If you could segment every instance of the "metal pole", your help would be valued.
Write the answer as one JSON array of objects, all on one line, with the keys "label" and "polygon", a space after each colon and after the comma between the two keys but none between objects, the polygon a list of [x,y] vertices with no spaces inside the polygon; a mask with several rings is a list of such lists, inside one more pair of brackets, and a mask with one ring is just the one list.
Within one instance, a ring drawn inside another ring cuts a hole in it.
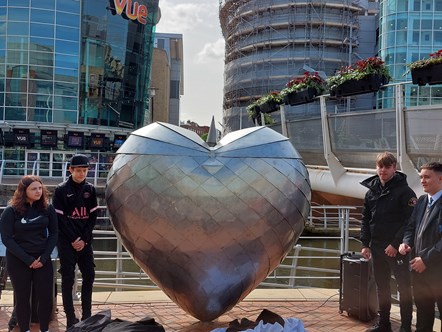
[{"label": "metal pole", "polygon": [[[350,32],[349,36],[348,59],[348,66],[350,67],[352,64],[352,38],[353,38],[352,34],[353,29],[352,28],[352,23],[350,20]],[[347,112],[350,112],[351,101],[351,97],[347,97]]]},{"label": "metal pole", "polygon": [[288,133],[286,120],[285,115],[285,107],[284,105],[280,105],[280,110],[281,122],[281,126],[282,134],[287,137],[288,137]]}]

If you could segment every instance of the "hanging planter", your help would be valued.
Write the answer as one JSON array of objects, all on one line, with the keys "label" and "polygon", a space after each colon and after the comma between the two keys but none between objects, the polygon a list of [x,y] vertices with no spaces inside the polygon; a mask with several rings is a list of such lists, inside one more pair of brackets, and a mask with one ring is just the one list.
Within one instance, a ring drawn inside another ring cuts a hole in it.
[{"label": "hanging planter", "polygon": [[317,72],[305,72],[302,77],[293,79],[288,82],[285,87],[280,93],[282,97],[284,104],[293,106],[296,105],[312,102],[316,96],[321,95],[325,90],[325,81],[321,78]]},{"label": "hanging planter", "polygon": [[249,107],[254,108],[259,112],[264,113],[269,113],[274,112],[279,110],[279,106],[282,102],[282,98],[279,93],[280,92],[269,92],[269,93],[259,98],[256,102],[249,106]]},{"label": "hanging planter", "polygon": [[265,113],[271,113],[279,110],[279,107],[280,103],[273,100],[269,100],[257,106],[260,112]]},{"label": "hanging planter", "polygon": [[377,92],[381,87],[383,85],[388,83],[388,78],[382,75],[376,74],[372,74],[364,77],[360,79],[351,79],[346,81],[341,84],[334,87],[330,89],[330,96],[338,98],[345,97],[362,94]]},{"label": "hanging planter", "polygon": [[410,64],[409,67],[411,72],[412,80],[412,84],[418,84],[419,86],[423,86],[427,84],[432,85],[438,84],[442,84],[442,50],[437,51],[437,52],[430,54],[430,58],[416,61]]},{"label": "hanging planter", "polygon": [[316,88],[312,88],[310,87],[305,89],[291,92],[284,96],[283,101],[286,105],[294,106],[311,102],[313,102],[316,96],[320,94],[317,90]]},{"label": "hanging planter", "polygon": [[432,85],[438,84],[442,84],[442,64],[438,64],[428,67],[418,68],[411,70],[412,80],[412,84],[418,84],[419,86],[423,86],[427,84]]},{"label": "hanging planter", "polygon": [[[262,125],[262,118],[261,116],[262,114],[259,107],[256,103],[249,105],[247,108],[247,112],[249,119],[251,119],[253,123],[257,123],[258,125]],[[265,125],[273,124],[275,122],[274,121],[268,113],[264,113],[264,121]]]},{"label": "hanging planter", "polygon": [[390,77],[388,69],[380,58],[369,58],[356,62],[354,67],[350,66],[343,67],[333,76],[328,78],[328,83],[330,96],[338,98],[361,94],[377,92],[381,87],[389,82]]}]

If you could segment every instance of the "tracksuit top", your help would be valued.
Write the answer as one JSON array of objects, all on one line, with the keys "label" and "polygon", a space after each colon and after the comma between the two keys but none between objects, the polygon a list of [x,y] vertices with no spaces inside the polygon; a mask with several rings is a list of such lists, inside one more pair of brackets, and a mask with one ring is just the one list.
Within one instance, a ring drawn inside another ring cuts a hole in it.
[{"label": "tracksuit top", "polygon": [[19,215],[12,206],[8,206],[3,212],[1,216],[0,229],[3,242],[8,251],[29,266],[33,263],[36,258],[40,257],[40,263],[45,264],[50,258],[50,256],[57,242],[58,236],[58,230],[57,217],[53,207],[50,204],[47,209],[35,209],[32,205],[28,205],[25,215]]},{"label": "tracksuit top", "polygon": [[96,222],[98,205],[95,187],[91,183],[84,181],[81,183],[76,183],[72,178],[71,174],[66,181],[58,185],[55,190],[53,200],[53,205],[57,214],[59,223],[59,246],[70,244],[80,237],[84,241],[86,245],[90,245],[92,241],[92,232]]}]

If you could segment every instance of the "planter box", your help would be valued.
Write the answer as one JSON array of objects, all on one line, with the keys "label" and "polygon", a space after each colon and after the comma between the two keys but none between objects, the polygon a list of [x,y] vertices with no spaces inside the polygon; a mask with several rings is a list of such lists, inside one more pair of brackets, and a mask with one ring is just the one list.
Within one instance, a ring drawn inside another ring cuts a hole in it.
[{"label": "planter box", "polygon": [[308,103],[314,101],[314,98],[319,94],[316,88],[311,88],[311,87],[306,89],[292,92],[283,97],[284,98],[283,102],[287,105],[291,105],[291,106]]},{"label": "planter box", "polygon": [[330,96],[338,98],[342,97],[346,97],[354,95],[377,92],[383,84],[389,83],[385,76],[381,75],[370,75],[360,80],[349,80],[338,86],[334,89],[330,90]]},{"label": "planter box", "polygon": [[275,101],[271,100],[271,101],[265,103],[257,106],[260,112],[265,113],[269,113],[274,112],[279,110],[279,104]]},{"label": "planter box", "polygon": [[442,64],[437,64],[432,66],[421,68],[411,69],[412,83],[414,84],[418,84],[419,86],[423,86],[427,84],[432,85],[438,84],[442,84]]}]

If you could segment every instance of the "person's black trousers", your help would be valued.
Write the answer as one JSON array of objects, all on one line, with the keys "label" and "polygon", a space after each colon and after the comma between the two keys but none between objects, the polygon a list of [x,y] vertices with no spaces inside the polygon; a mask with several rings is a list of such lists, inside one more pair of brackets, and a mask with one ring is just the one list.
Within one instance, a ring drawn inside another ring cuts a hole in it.
[{"label": "person's black trousers", "polygon": [[21,331],[26,331],[30,329],[31,311],[31,289],[34,288],[38,301],[38,307],[37,312],[40,329],[44,331],[48,330],[53,304],[53,287],[54,279],[52,263],[50,259],[41,269],[32,269],[16,257],[7,251],[6,256],[8,273],[14,290],[15,306],[17,321]]},{"label": "person's black trousers", "polygon": [[392,273],[393,274],[397,283],[400,300],[400,312],[402,325],[410,327],[412,322],[413,300],[411,286],[411,273],[409,270],[409,255],[402,256],[398,253],[396,257],[392,258],[387,256],[384,251],[385,247],[376,247],[371,248],[372,254],[374,275],[377,287],[379,306],[380,323],[388,322],[390,318],[391,302],[391,289],[390,282]]},{"label": "person's black trousers", "polygon": [[58,245],[58,251],[60,264],[61,284],[63,304],[64,310],[67,316],[73,317],[74,313],[73,299],[72,295],[75,276],[75,267],[78,263],[78,266],[82,275],[81,300],[82,308],[82,320],[91,316],[92,297],[93,285],[95,278],[95,266],[92,246],[86,246],[80,253],[73,249],[71,245]]},{"label": "person's black trousers", "polygon": [[441,280],[429,277],[426,272],[420,274],[414,271],[412,272],[413,283],[413,288],[414,298],[417,309],[417,313],[416,332],[433,332],[433,328],[435,316],[435,304],[436,304],[440,313],[442,313],[442,291]]}]

